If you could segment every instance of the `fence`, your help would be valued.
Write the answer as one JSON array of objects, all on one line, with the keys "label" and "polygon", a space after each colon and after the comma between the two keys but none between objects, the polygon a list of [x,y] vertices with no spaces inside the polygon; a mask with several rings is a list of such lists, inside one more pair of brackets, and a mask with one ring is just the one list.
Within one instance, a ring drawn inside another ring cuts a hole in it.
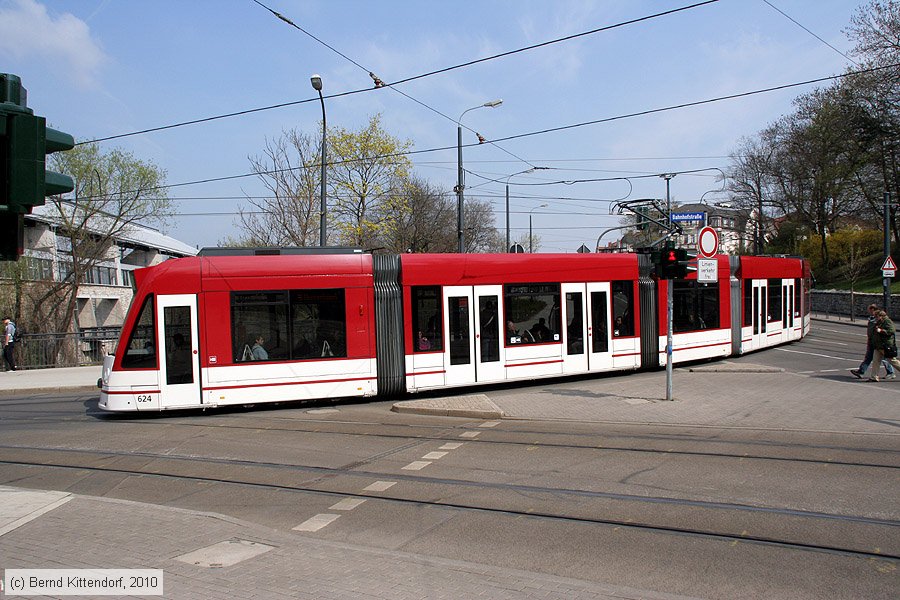
[{"label": "fence", "polygon": [[121,328],[92,328],[76,333],[47,333],[25,334],[23,340],[15,345],[16,361],[18,368],[26,369],[85,366],[101,364],[105,355],[114,350]]}]

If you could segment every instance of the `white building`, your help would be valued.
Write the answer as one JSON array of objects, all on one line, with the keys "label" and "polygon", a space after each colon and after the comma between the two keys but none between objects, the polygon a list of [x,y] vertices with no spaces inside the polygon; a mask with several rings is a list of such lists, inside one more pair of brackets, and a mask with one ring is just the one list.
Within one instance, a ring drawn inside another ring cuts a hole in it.
[{"label": "white building", "polygon": [[[197,255],[198,250],[178,240],[167,236],[152,228],[134,225],[128,228],[128,232],[117,239],[107,255],[107,260],[96,266],[85,276],[77,291],[76,323],[80,330],[102,327],[118,327],[122,325],[133,295],[133,270],[157,264],[171,258]],[[56,235],[63,222],[55,205],[49,201],[46,205],[34,207],[31,214],[25,215],[25,250],[21,260],[24,264],[26,281],[63,281],[71,268],[71,243],[68,237]]]}]

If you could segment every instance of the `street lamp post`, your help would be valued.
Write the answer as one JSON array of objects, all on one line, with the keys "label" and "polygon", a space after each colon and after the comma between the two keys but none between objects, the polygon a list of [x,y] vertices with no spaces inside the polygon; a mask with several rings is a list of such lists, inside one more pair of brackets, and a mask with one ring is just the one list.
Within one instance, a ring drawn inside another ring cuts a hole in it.
[{"label": "street lamp post", "polygon": [[532,224],[532,215],[533,211],[539,208],[543,208],[549,205],[545,203],[533,208],[529,213],[529,253],[533,253],[533,245]]},{"label": "street lamp post", "polygon": [[[673,280],[670,276],[667,280],[667,297],[666,320],[667,341],[666,348],[666,401],[673,401],[673,333],[672,329],[673,315]],[[668,224],[671,225],[670,180],[676,176],[670,173],[670,174],[659,175],[666,180],[666,216]]]},{"label": "street lamp post", "polygon": [[326,219],[327,204],[326,201],[326,117],[324,101],[322,93],[323,83],[320,75],[315,74],[311,76],[311,85],[318,93],[322,111],[322,129],[320,195],[320,246],[325,247],[327,238]]},{"label": "street lamp post", "polygon": [[518,175],[530,173],[539,170],[547,170],[551,168],[549,167],[537,166],[512,174],[506,178],[505,194],[506,206],[506,251],[509,252],[511,247],[510,242],[510,231],[509,188],[509,183],[511,178]]},{"label": "street lamp post", "polygon": [[457,121],[458,128],[458,177],[456,189],[458,204],[458,253],[465,253],[464,236],[464,187],[463,182],[464,174],[463,170],[462,139],[462,127],[461,122],[464,115],[469,111],[484,107],[493,108],[502,104],[502,99],[499,99],[490,101],[478,106],[467,109],[462,113]]}]

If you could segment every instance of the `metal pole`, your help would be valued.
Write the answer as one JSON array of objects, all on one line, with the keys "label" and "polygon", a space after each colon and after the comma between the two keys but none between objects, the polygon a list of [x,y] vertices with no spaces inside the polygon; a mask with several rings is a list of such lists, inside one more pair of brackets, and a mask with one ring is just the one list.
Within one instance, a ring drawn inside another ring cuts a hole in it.
[{"label": "metal pole", "polygon": [[756,254],[759,255],[763,253],[763,225],[762,198],[760,193],[757,206],[758,212],[756,238]]},{"label": "metal pole", "polygon": [[458,253],[465,253],[464,238],[464,206],[463,183],[462,132],[461,125],[458,125],[458,174],[457,189],[458,211]]},{"label": "metal pole", "polygon": [[[891,255],[890,232],[890,191],[884,191],[884,207],[883,211],[884,223],[884,256],[885,260]],[[883,277],[883,301],[884,309],[889,315],[891,311],[891,279],[887,277]]]},{"label": "metal pole", "polygon": [[509,252],[510,246],[510,223],[509,200],[509,184],[507,180],[505,198],[506,196],[506,245],[505,247],[507,252]]},{"label": "metal pole", "polygon": [[673,309],[673,279],[667,279],[667,301],[666,322],[667,336],[666,355],[667,359],[666,364],[666,401],[673,401],[673,335],[672,331]]},{"label": "metal pole", "polygon": [[325,247],[327,238],[326,215],[327,208],[326,197],[326,117],[324,101],[321,89],[318,90],[322,111],[322,121],[323,125],[322,134],[321,164],[320,201],[320,246]]},{"label": "metal pole", "polygon": [[533,253],[533,247],[532,226],[532,216],[533,215],[529,214],[529,253]]}]

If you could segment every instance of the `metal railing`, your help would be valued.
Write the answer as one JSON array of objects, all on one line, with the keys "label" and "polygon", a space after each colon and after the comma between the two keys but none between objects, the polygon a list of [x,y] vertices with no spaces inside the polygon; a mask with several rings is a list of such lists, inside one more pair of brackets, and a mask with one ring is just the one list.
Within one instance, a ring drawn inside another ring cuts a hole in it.
[{"label": "metal railing", "polygon": [[103,358],[108,352],[114,352],[121,328],[108,327],[87,329],[78,333],[43,333],[25,334],[22,340],[15,345],[16,368],[27,369],[86,366],[102,364]]}]

